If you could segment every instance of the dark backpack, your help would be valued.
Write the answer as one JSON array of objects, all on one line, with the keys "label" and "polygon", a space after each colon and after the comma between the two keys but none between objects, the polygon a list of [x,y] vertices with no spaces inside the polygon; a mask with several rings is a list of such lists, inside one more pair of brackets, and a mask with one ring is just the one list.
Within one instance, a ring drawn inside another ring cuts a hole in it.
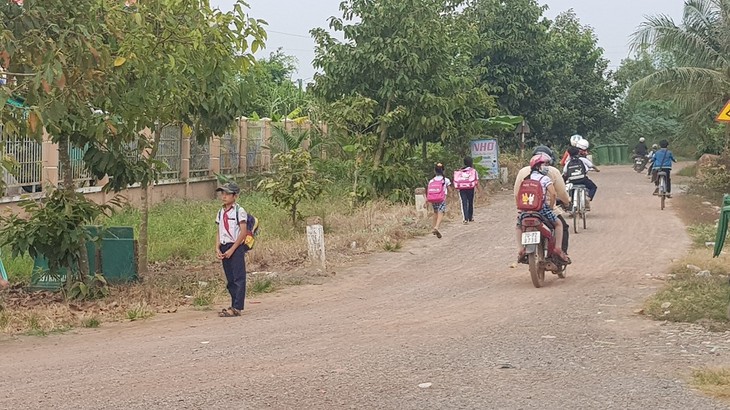
[{"label": "dark backpack", "polygon": [[572,158],[568,163],[566,172],[567,180],[570,181],[576,181],[582,179],[586,177],[587,171],[585,164],[581,160],[580,158]]},{"label": "dark backpack", "polygon": [[[540,181],[531,179],[531,175],[528,175],[521,183],[516,198],[517,209],[521,211],[532,212],[540,211],[543,207],[545,200],[545,195]],[[545,177],[543,175],[540,180]]]}]

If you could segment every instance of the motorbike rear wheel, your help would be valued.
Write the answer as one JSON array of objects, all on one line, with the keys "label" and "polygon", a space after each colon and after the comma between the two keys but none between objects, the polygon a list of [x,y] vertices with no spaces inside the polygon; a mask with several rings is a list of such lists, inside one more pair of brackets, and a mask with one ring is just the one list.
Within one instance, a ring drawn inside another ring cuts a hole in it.
[{"label": "motorbike rear wheel", "polygon": [[535,253],[528,254],[528,259],[529,267],[531,278],[533,285],[537,288],[541,288],[544,284],[545,275],[544,256],[545,258],[544,243],[542,242],[537,245],[537,249]]}]

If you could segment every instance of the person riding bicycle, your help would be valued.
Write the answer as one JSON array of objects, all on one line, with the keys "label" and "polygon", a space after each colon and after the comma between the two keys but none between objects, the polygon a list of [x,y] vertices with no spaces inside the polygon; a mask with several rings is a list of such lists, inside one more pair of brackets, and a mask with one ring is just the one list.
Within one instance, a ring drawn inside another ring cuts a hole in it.
[{"label": "person riding bicycle", "polygon": [[[572,136],[571,135],[570,141],[571,147],[575,147],[580,140],[583,140],[583,137],[577,134],[576,134]],[[561,167],[565,165],[565,163],[569,160],[570,156],[568,150],[566,150],[561,159],[560,164]]]},{"label": "person riding bicycle", "polygon": [[588,171],[593,170],[599,171],[589,159],[581,155],[581,150],[577,147],[572,147],[569,149],[570,159],[565,165],[563,169],[563,176],[566,182],[570,182],[574,185],[583,185],[586,187],[588,200],[586,203],[586,211],[590,210],[590,203],[594,198],[597,191],[597,186],[588,176]]},{"label": "person riding bicycle", "polygon": [[670,143],[666,140],[661,140],[659,143],[660,148],[654,155],[654,160],[652,168],[653,176],[656,188],[653,195],[659,194],[659,183],[658,172],[662,171],[666,173],[666,193],[668,198],[671,198],[671,177],[672,163],[676,161],[671,151],[667,148]]},{"label": "person riding bicycle", "polygon": [[[551,209],[555,205],[558,194],[552,180],[549,176],[549,165],[552,160],[547,154],[539,153],[531,158],[529,179],[537,181],[541,184],[543,193],[545,200],[542,208],[538,213],[546,222],[553,225],[556,244],[562,244],[563,236],[563,226],[561,221]],[[518,256],[518,261],[524,263],[525,259],[526,249],[522,246],[521,237],[521,221],[524,214],[520,213],[517,224],[518,242],[520,249]],[[571,262],[567,254],[559,246],[552,250],[552,253],[569,265]]]},{"label": "person riding bicycle", "polygon": [[639,143],[635,146],[634,150],[634,154],[637,156],[646,157],[647,155],[648,149],[646,144],[645,143],[645,139],[646,138],[642,137],[639,139]]}]

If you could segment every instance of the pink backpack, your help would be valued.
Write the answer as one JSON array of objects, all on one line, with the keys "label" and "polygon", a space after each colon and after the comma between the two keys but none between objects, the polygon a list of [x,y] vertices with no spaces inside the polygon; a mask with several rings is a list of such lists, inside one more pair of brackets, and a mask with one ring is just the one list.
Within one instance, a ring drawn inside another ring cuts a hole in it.
[{"label": "pink backpack", "polygon": [[429,183],[427,189],[426,200],[431,203],[440,203],[445,201],[446,195],[446,181],[445,177],[440,180],[432,179]]},{"label": "pink backpack", "polygon": [[463,169],[454,171],[454,186],[457,190],[466,189],[474,189],[478,183],[476,169],[469,167]]}]

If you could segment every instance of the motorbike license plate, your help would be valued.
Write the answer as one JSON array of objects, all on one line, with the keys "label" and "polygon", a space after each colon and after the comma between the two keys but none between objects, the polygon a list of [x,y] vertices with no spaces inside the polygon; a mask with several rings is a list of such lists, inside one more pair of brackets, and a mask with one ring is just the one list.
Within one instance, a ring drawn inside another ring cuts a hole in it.
[{"label": "motorbike license plate", "polygon": [[539,244],[541,239],[540,232],[538,231],[532,231],[530,232],[523,232],[522,235],[522,245],[530,245]]}]

